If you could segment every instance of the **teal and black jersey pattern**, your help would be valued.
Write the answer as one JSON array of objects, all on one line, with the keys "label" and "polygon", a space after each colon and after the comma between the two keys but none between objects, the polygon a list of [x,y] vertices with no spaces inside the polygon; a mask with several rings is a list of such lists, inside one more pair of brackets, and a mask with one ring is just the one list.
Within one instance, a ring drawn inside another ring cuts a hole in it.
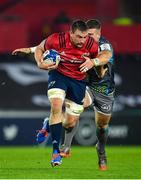
[{"label": "teal and black jersey pattern", "polygon": [[[110,60],[109,58],[109,62],[103,67],[108,68],[108,70],[103,78],[99,78],[97,75],[96,70],[95,72],[94,68],[88,71],[88,86],[92,89],[100,93],[102,93],[106,95],[107,95],[114,91],[115,87],[114,76],[114,54]],[[100,51],[107,50],[112,51],[112,55],[113,54],[113,50],[112,46],[105,38],[101,36],[99,40],[99,47]]]}]

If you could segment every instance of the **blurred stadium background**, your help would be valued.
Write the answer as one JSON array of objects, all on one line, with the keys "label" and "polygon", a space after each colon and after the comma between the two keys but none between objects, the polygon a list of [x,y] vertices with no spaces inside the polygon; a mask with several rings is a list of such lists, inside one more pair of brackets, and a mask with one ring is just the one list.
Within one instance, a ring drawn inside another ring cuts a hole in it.
[{"label": "blurred stadium background", "polygon": [[[98,18],[102,23],[102,33],[112,44],[115,50],[116,66],[115,80],[116,84],[116,98],[112,120],[110,124],[110,131],[108,144],[113,145],[141,145],[141,133],[140,129],[141,125],[141,77],[140,73],[141,61],[141,10],[140,12],[141,2],[137,0],[132,1],[122,0],[50,0],[0,0],[0,146],[5,145],[35,145],[35,130],[39,128],[43,119],[44,118],[49,115],[49,104],[46,95],[47,79],[48,73],[37,68],[32,55],[28,56],[27,55],[13,56],[11,54],[12,50],[23,47],[35,46],[45,37],[54,32],[68,30],[69,24],[72,20],[81,18],[85,20],[92,18]],[[74,139],[73,144],[86,145],[94,145],[96,140],[95,133],[95,127],[92,108],[87,108],[81,117],[79,129]]]}]

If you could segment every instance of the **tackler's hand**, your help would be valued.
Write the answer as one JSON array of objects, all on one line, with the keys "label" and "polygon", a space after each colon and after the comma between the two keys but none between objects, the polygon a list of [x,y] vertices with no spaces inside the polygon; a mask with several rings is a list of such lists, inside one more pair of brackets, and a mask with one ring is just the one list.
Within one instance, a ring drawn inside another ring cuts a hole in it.
[{"label": "tackler's hand", "polygon": [[80,70],[82,73],[86,72],[94,66],[94,65],[90,58],[86,56],[82,56],[85,58],[85,62],[84,63],[80,65]]}]

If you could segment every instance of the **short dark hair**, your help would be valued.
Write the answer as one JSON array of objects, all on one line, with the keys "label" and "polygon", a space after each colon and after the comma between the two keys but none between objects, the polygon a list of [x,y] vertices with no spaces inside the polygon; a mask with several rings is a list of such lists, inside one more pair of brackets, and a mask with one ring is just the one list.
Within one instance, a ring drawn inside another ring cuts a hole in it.
[{"label": "short dark hair", "polygon": [[93,29],[91,28],[100,29],[101,27],[101,22],[99,20],[95,19],[91,19],[86,22],[88,29]]},{"label": "short dark hair", "polygon": [[86,22],[85,22],[81,20],[75,20],[77,21],[73,21],[71,27],[72,32],[74,33],[77,29],[83,32],[83,31],[87,31],[88,27],[87,29],[87,25]]}]

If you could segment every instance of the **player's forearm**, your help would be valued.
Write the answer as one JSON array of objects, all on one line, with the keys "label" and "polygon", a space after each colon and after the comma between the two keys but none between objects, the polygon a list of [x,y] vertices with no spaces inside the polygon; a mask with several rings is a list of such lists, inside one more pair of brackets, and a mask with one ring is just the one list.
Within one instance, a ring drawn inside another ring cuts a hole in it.
[{"label": "player's forearm", "polygon": [[97,56],[96,58],[92,59],[91,59],[94,64],[94,67],[99,66],[101,66],[107,64],[112,56],[112,52],[110,51],[101,51]]},{"label": "player's forearm", "polygon": [[45,42],[45,40],[43,40],[37,47],[36,45],[35,52],[34,56],[37,63],[38,62],[40,61],[45,50],[44,48]]},{"label": "player's forearm", "polygon": [[37,64],[41,61],[42,57],[44,51],[43,50],[40,46],[37,46],[35,50],[34,56],[37,63]]},{"label": "player's forearm", "polygon": [[18,53],[23,53],[27,54],[34,53],[36,47],[30,47],[28,48],[21,48],[15,49],[12,53],[12,55],[18,55]]}]

